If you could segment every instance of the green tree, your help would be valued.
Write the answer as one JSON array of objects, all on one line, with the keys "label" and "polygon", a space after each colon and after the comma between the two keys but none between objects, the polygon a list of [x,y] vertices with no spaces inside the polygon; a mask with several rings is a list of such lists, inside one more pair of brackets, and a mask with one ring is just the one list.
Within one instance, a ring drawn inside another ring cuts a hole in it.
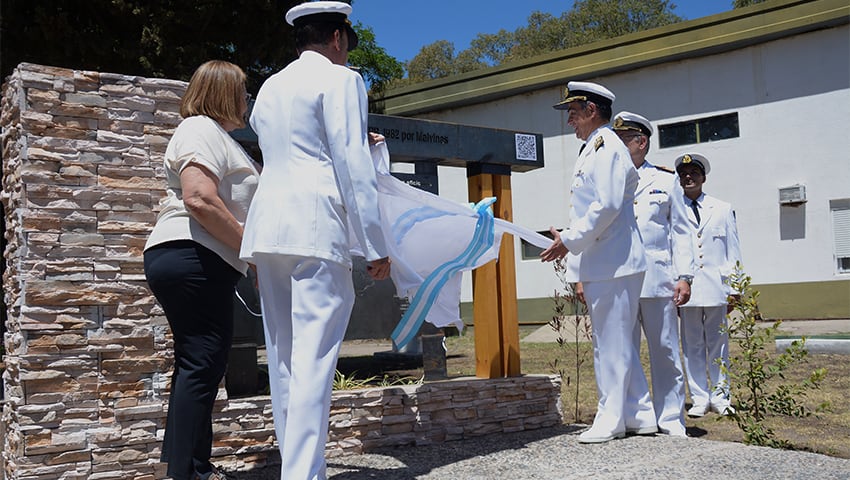
[{"label": "green tree", "polygon": [[571,28],[577,38],[577,44],[589,43],[594,41],[611,38],[678,22],[684,20],[672,12],[674,5],[668,0],[585,0],[576,2],[572,10],[562,17]]},{"label": "green tree", "polygon": [[289,63],[295,56],[291,27],[283,20],[283,13],[300,0],[243,0],[237,3],[226,0],[162,0],[153,2],[148,0],[3,0],[0,16],[0,74],[5,78],[20,61],[80,69],[187,80],[200,64],[209,59],[225,59],[243,67],[249,78],[249,90],[255,91],[268,75]]},{"label": "green tree", "polygon": [[[256,92],[266,78],[296,58],[292,29],[284,20],[285,11],[303,0],[164,0],[157,1],[141,0],[4,0],[0,9],[0,74],[4,79],[18,63],[26,62],[71,68],[144,76],[188,80],[198,65],[209,59],[220,59],[230,61],[242,67],[248,76],[249,91]],[[373,89],[382,89],[387,82],[404,74],[403,65],[376,44],[373,30],[359,24],[354,27],[360,39],[360,46],[350,54],[351,63],[358,66]]]},{"label": "green tree", "polygon": [[476,70],[486,66],[474,51],[463,51],[455,56],[455,48],[453,43],[445,40],[441,40],[428,45],[424,46],[416,56],[407,63],[408,77],[411,83],[415,83],[463,73]]},{"label": "green tree", "polygon": [[734,0],[732,4],[733,8],[736,9],[745,7],[761,3],[762,3],[766,0]]},{"label": "green tree", "polygon": [[678,22],[684,20],[672,12],[676,5],[667,0],[576,0],[572,8],[558,17],[543,12],[534,12],[529,16],[527,25],[512,32],[502,30],[495,34],[479,34],[471,43],[470,48],[455,55],[453,43],[442,40],[424,47],[407,65],[410,82],[433,79],[526,58]]},{"label": "green tree", "polygon": [[408,75],[411,80],[420,81],[444,77],[454,73],[453,68],[454,57],[455,57],[453,43],[445,40],[441,40],[422,47],[419,52],[407,65]]},{"label": "green tree", "polygon": [[364,26],[359,22],[353,26],[359,37],[358,48],[350,52],[349,59],[350,64],[360,69],[361,74],[370,86],[370,90],[375,93],[383,91],[389,82],[404,77],[404,68],[403,64],[387,53],[385,49],[377,45],[373,29]]}]

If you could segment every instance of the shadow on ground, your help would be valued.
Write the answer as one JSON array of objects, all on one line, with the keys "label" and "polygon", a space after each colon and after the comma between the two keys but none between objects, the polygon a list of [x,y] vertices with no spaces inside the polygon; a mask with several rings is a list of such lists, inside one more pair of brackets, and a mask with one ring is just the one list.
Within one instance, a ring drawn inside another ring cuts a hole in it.
[{"label": "shadow on ground", "polygon": [[[495,442],[488,436],[474,437],[456,441],[412,447],[404,446],[380,449],[367,454],[350,457],[328,458],[327,463],[329,480],[372,480],[377,479],[414,480],[440,468],[472,458],[483,457],[502,451],[513,451],[525,449],[530,444],[544,439],[578,432],[587,426],[558,426],[540,429],[499,435],[499,441]],[[235,472],[230,475],[237,480],[279,480],[280,465],[276,465],[245,472]]]}]

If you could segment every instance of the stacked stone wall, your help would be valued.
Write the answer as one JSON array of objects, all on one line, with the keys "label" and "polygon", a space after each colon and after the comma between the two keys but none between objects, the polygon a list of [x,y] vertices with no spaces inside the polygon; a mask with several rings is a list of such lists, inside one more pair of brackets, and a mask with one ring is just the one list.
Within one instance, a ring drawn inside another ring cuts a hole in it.
[{"label": "stacked stone wall", "polygon": [[[6,312],[2,459],[8,479],[154,479],[166,476],[159,459],[173,359],[171,335],[162,312],[146,285],[141,254],[164,193],[163,155],[170,136],[180,121],[179,104],[186,82],[21,64],[3,85],[0,118],[3,157],[2,200],[5,216],[5,239],[3,287]],[[556,378],[531,376],[488,381],[473,379],[334,394],[328,455],[358,453],[383,446],[431,443],[493,433],[557,425],[560,384]],[[278,462],[269,397],[229,398],[222,386],[215,407],[215,461],[226,468],[247,469]]]}]

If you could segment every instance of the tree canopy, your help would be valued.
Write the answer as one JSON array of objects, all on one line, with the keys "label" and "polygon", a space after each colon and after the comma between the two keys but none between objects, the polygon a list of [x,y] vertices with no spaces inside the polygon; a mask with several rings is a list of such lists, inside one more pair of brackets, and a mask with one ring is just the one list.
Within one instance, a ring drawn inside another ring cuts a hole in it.
[{"label": "tree canopy", "polygon": [[[0,16],[0,75],[4,78],[21,62],[132,75],[188,80],[200,64],[211,59],[227,60],[242,67],[248,76],[248,89],[255,93],[266,78],[296,58],[292,28],[284,21],[284,12],[303,0],[155,0],[3,0]],[[403,77],[403,65],[376,44],[372,29],[359,24],[354,26],[360,39],[360,46],[350,54],[351,64],[361,67],[361,72],[374,89],[382,87],[388,79]]]},{"label": "tree canopy", "polygon": [[370,86],[371,91],[376,92],[382,91],[390,80],[403,78],[404,68],[403,64],[387,53],[385,49],[379,46],[376,42],[373,30],[359,22],[353,26],[359,38],[358,47],[349,53],[349,64],[358,68],[362,76]]},{"label": "tree canopy", "polygon": [[734,0],[733,3],[733,8],[738,9],[736,8],[741,8],[757,4],[762,3],[766,0]]},{"label": "tree canopy", "polygon": [[283,14],[299,0],[167,0],[154,1],[144,0],[3,0],[0,16],[0,44],[1,74],[5,78],[19,62],[28,62],[80,69],[187,80],[200,64],[213,58],[230,61],[242,67],[249,77],[249,90],[256,91],[260,83],[271,73],[281,68],[295,58],[294,41],[291,28],[284,21]]},{"label": "tree canopy", "polygon": [[[79,69],[188,80],[198,65],[209,59],[229,60],[246,70],[249,91],[256,92],[263,80],[296,58],[292,30],[283,19],[284,12],[302,0],[111,0],[4,0],[0,9],[0,77],[5,78],[19,62],[30,62]],[[528,16],[527,25],[511,32],[479,33],[466,50],[457,51],[451,42],[443,40],[424,46],[416,56],[404,64],[391,56],[379,45],[371,28],[358,22],[354,27],[360,38],[360,46],[350,54],[349,63],[358,67],[374,93],[391,87],[445,77],[682,21],[673,11],[676,7],[668,0],[576,0],[571,9],[557,16],[537,11]],[[732,0],[734,9],[760,3],[765,0]]]},{"label": "tree canopy", "polygon": [[527,25],[512,32],[502,30],[494,34],[480,33],[471,43],[470,48],[455,54],[453,43],[443,40],[423,47],[417,55],[407,63],[408,77],[407,82],[412,83],[433,79],[530,57],[682,21],[682,18],[673,13],[675,5],[667,0],[576,0],[572,8],[558,17],[537,11],[529,15]]}]

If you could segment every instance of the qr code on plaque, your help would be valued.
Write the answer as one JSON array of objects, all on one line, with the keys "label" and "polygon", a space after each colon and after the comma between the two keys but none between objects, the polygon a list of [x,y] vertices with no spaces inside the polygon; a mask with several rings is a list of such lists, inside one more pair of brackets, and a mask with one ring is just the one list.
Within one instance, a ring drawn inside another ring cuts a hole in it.
[{"label": "qr code on plaque", "polygon": [[533,161],[537,161],[537,153],[536,138],[534,135],[522,134],[515,134],[516,158],[518,160]]}]

